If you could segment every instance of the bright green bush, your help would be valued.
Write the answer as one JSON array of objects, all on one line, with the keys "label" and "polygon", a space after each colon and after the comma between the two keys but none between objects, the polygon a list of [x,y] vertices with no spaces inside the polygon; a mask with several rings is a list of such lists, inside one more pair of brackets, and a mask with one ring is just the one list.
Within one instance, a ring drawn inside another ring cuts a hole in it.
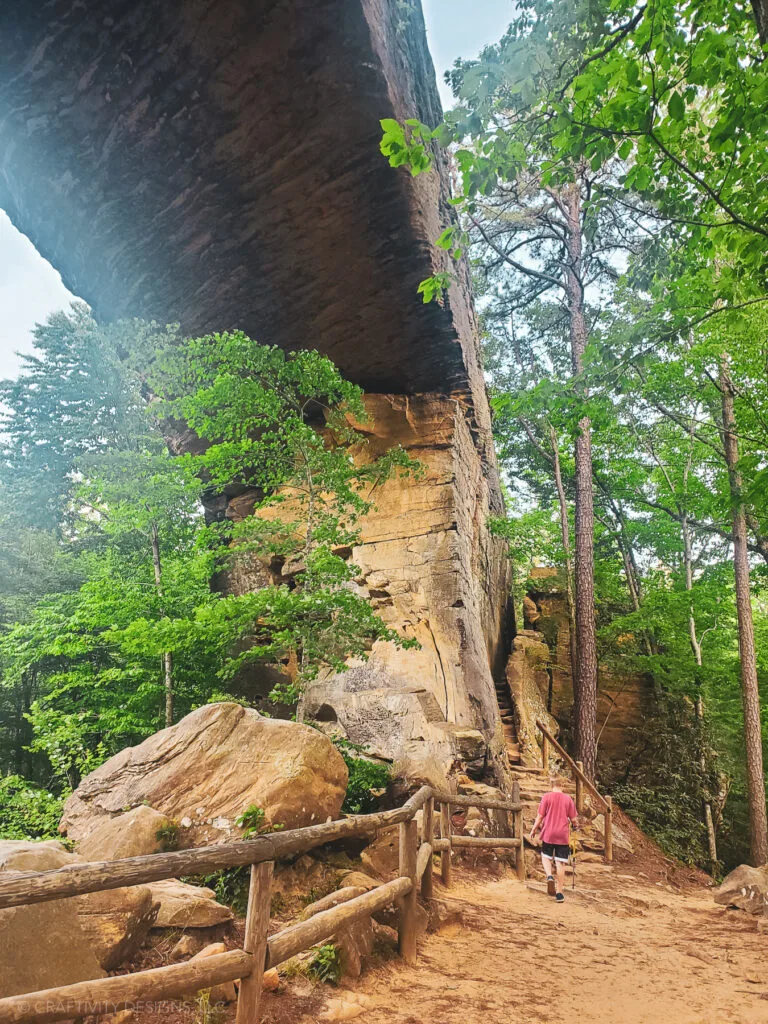
[{"label": "bright green bush", "polygon": [[0,838],[14,840],[31,840],[59,838],[58,825],[62,808],[62,799],[45,790],[34,785],[18,775],[0,776]]}]

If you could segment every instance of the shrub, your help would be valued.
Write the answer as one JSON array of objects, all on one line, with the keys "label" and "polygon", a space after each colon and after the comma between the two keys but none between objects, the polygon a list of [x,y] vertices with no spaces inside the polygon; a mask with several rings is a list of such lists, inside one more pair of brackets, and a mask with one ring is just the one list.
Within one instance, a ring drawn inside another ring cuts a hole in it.
[{"label": "shrub", "polygon": [[349,775],[347,791],[342,809],[347,814],[363,814],[370,813],[376,809],[379,797],[391,781],[392,773],[389,766],[357,756],[353,756],[342,751]]},{"label": "shrub", "polygon": [[224,869],[202,876],[187,876],[181,880],[191,884],[204,886],[214,890],[217,901],[231,908],[238,917],[246,916],[250,881],[250,866],[245,866]]},{"label": "shrub", "polygon": [[48,791],[38,787],[17,774],[0,777],[0,838],[14,840],[32,840],[61,838],[58,832],[58,823],[61,816],[63,800]]},{"label": "shrub", "polygon": [[162,852],[171,852],[178,849],[179,841],[179,824],[174,821],[170,821],[160,827],[156,832],[156,839],[161,845]]},{"label": "shrub", "polygon": [[318,949],[308,967],[308,973],[324,983],[338,984],[342,975],[342,960],[340,952],[334,944],[325,944]]}]

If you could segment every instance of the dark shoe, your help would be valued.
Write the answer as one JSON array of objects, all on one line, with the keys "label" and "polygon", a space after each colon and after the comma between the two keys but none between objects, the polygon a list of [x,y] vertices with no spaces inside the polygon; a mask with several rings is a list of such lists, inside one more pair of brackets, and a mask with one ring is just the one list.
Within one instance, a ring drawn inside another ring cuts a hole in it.
[{"label": "dark shoe", "polygon": [[556,893],[555,881],[553,876],[547,876],[547,892],[549,896],[554,896]]},{"label": "dark shoe", "polygon": [[556,895],[556,902],[560,903],[564,903],[565,902],[565,898],[563,893],[559,891]]}]

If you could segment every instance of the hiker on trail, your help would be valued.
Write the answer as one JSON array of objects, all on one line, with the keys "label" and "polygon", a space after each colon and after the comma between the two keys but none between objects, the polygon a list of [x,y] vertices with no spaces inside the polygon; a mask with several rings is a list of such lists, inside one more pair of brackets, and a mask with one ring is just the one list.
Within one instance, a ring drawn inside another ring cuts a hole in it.
[{"label": "hiker on trail", "polygon": [[565,865],[569,862],[570,850],[569,825],[577,826],[578,813],[573,799],[561,789],[557,777],[550,776],[551,791],[543,795],[530,835],[532,842],[540,828],[542,837],[541,850],[542,864],[547,877],[547,888],[549,895],[555,895],[558,903],[564,902]]}]

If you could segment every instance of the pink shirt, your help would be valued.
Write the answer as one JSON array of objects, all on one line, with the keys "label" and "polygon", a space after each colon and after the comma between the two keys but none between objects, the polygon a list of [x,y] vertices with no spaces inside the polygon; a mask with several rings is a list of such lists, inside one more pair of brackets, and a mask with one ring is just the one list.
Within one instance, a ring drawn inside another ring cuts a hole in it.
[{"label": "pink shirt", "polygon": [[569,826],[568,819],[577,819],[577,810],[573,799],[567,794],[563,792],[551,792],[544,795],[539,806],[538,813],[542,818],[541,833],[542,841],[553,844],[565,845],[569,844]]}]

